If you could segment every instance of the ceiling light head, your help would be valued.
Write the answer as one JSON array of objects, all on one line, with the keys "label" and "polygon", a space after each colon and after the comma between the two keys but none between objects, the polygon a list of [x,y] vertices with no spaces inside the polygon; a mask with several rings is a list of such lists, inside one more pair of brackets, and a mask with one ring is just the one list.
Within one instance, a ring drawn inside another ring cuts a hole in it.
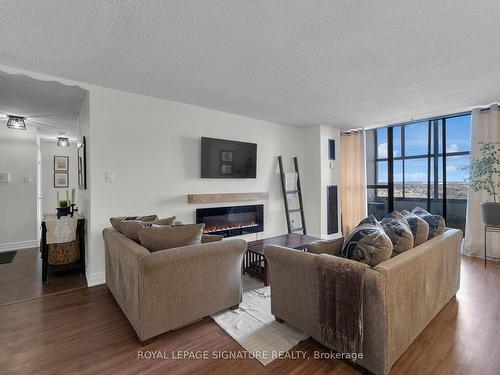
[{"label": "ceiling light head", "polygon": [[25,130],[26,130],[25,119],[24,117],[20,116],[18,116],[8,115],[7,127],[12,129]]},{"label": "ceiling light head", "polygon": [[57,146],[62,147],[69,147],[69,138],[65,137],[58,137],[57,140]]}]

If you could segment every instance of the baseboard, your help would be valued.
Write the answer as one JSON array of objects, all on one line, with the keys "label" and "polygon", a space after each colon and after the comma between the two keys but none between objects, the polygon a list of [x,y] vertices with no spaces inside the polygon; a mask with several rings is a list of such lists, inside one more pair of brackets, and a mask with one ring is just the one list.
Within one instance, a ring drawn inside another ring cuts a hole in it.
[{"label": "baseboard", "polygon": [[89,273],[87,271],[86,277],[87,279],[87,283],[88,287],[91,287],[99,285],[104,284],[106,283],[105,274],[104,270],[103,272]]},{"label": "baseboard", "polygon": [[32,240],[28,241],[23,241],[11,243],[6,243],[0,244],[0,252],[4,252],[23,249],[38,247],[39,247],[39,241],[35,240]]}]

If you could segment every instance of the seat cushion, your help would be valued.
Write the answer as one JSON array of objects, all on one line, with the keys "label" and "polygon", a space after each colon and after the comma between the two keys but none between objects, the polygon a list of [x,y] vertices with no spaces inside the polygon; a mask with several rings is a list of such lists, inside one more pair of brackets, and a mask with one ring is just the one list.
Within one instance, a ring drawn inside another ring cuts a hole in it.
[{"label": "seat cushion", "polygon": [[421,218],[413,213],[404,209],[401,213],[408,222],[414,238],[414,246],[417,246],[424,242],[428,239],[429,233],[429,226],[426,221]]},{"label": "seat cushion", "polygon": [[110,222],[114,229],[123,234],[120,224],[123,221],[135,220],[144,221],[148,221],[146,222],[157,220],[159,216],[155,215],[148,215],[144,216],[123,216],[110,218]]},{"label": "seat cushion", "polygon": [[422,219],[425,220],[429,227],[429,231],[428,240],[439,235],[443,234],[445,229],[446,225],[445,221],[443,217],[439,215],[434,215],[419,207],[416,207],[411,211],[416,215]]},{"label": "seat cushion", "polygon": [[383,228],[373,215],[360,222],[358,226],[351,232],[344,242],[341,254],[342,257],[358,261],[369,265],[373,267],[382,262],[390,258],[393,251],[393,246],[391,240],[385,233]]},{"label": "seat cushion", "polygon": [[390,239],[393,245],[393,252],[392,256],[394,256],[410,249],[414,247],[414,238],[408,222],[400,212],[395,211],[395,212],[390,213],[383,218],[380,223],[382,226],[385,232]]},{"label": "seat cushion", "polygon": [[204,227],[204,224],[196,224],[172,226],[149,224],[147,225],[142,225],[138,232],[141,245],[148,249],[150,252],[190,245],[201,244],[202,231]]}]

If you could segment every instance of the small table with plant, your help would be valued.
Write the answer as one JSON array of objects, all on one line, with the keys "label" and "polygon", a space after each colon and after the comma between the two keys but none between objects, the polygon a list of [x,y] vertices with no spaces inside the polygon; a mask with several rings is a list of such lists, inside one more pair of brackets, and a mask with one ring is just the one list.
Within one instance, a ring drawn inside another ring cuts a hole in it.
[{"label": "small table with plant", "polygon": [[486,192],[493,201],[483,201],[481,204],[481,210],[482,220],[484,227],[484,265],[486,268],[487,254],[487,232],[494,232],[500,233],[500,202],[497,202],[498,193],[500,186],[500,142],[480,142],[480,157],[471,159],[470,174],[470,188],[476,192]]},{"label": "small table with plant", "polygon": [[69,191],[66,191],[66,200],[59,200],[59,192],[57,192],[57,199],[58,205],[56,214],[50,214],[44,215],[41,225],[41,234],[40,247],[42,262],[42,283],[47,282],[49,272],[72,270],[77,270],[85,275],[85,219],[79,215],[75,208],[74,200],[75,191],[73,188],[70,202],[69,197]]}]

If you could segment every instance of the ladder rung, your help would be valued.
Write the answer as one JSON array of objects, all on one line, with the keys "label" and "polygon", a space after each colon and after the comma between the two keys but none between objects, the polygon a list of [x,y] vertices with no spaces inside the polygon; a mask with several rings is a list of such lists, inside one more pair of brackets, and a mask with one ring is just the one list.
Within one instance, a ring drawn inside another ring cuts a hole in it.
[{"label": "ladder rung", "polygon": [[298,193],[298,190],[287,190],[286,193],[289,194],[294,194]]},{"label": "ladder rung", "polygon": [[296,228],[291,228],[291,230],[292,232],[303,231],[303,227],[300,227]]},{"label": "ladder rung", "polygon": [[292,213],[296,212],[300,212],[303,210],[299,208],[297,209],[290,209],[289,212]]}]

